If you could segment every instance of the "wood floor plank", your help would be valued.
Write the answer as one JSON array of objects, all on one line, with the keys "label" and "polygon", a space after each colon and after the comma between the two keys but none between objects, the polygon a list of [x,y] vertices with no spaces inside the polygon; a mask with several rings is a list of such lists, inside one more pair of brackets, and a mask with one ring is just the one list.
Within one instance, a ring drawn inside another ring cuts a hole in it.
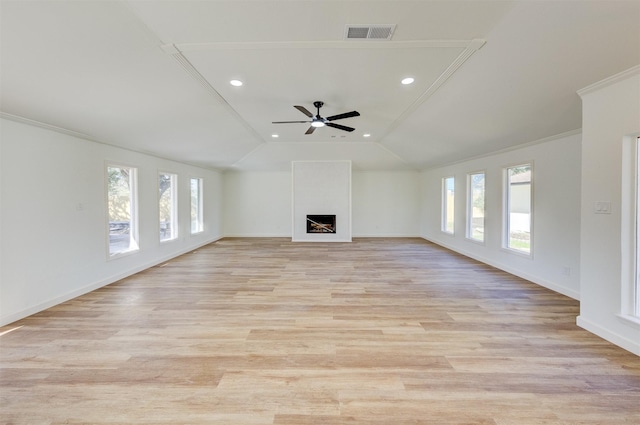
[{"label": "wood floor plank", "polygon": [[0,329],[0,424],[114,424],[368,425],[553,425],[640,424],[640,358],[576,327],[577,301],[417,238],[367,238],[348,243],[293,243],[283,238],[227,238]]}]

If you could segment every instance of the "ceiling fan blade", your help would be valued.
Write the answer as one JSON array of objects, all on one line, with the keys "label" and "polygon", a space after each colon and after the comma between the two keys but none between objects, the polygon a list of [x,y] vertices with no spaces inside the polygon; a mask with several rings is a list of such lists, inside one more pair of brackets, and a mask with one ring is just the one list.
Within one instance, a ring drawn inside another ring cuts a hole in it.
[{"label": "ceiling fan blade", "polygon": [[315,131],[316,127],[310,126],[308,130],[305,133],[305,135],[311,134]]},{"label": "ceiling fan blade", "polygon": [[355,130],[355,128],[344,126],[342,125],[329,122],[326,122],[325,125],[331,127],[342,130],[346,131],[351,132]]},{"label": "ceiling fan blade", "polygon": [[350,111],[352,112],[349,112],[332,116],[326,118],[326,120],[330,121],[347,118],[352,117],[360,116],[359,112],[355,111]]},{"label": "ceiling fan blade", "polygon": [[294,107],[307,116],[311,118],[313,118],[313,114],[306,109],[306,108],[302,106],[296,106],[298,105],[294,106]]},{"label": "ceiling fan blade", "polygon": [[272,124],[276,124],[289,123],[309,123],[309,121],[281,121],[279,122],[272,122]]}]

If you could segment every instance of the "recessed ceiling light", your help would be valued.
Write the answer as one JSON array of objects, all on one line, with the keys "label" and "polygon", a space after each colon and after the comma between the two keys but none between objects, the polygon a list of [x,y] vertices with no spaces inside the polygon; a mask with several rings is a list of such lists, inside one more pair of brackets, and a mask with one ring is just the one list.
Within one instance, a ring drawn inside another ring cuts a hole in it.
[{"label": "recessed ceiling light", "polygon": [[414,78],[410,77],[407,77],[403,79],[402,78],[401,83],[404,85],[412,84],[415,81]]},{"label": "recessed ceiling light", "polygon": [[232,85],[238,87],[243,85],[243,82],[239,80],[233,79],[235,80],[231,80],[230,83]]},{"label": "recessed ceiling light", "polygon": [[363,134],[363,137],[367,138],[371,136],[369,133],[365,133],[367,134]]},{"label": "recessed ceiling light", "polygon": [[272,134],[271,137],[273,138],[277,138],[280,136],[277,134]]}]

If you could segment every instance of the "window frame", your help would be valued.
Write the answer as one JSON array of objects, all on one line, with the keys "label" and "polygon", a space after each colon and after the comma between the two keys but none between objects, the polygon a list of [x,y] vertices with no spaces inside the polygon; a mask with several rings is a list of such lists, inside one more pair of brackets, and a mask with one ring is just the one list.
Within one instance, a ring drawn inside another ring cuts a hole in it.
[{"label": "window frame", "polygon": [[[502,245],[502,249],[508,252],[522,256],[526,258],[532,259],[534,250],[534,187],[535,185],[534,160],[520,162],[503,167],[503,217],[502,224],[503,228]],[[530,180],[529,203],[529,251],[515,248],[511,246],[511,180],[509,174],[509,170],[524,166],[529,166],[531,175]]]},{"label": "window frame", "polygon": [[[139,210],[138,187],[138,167],[114,161],[105,161],[104,170],[105,185],[106,233],[105,241],[106,243],[106,256],[108,261],[120,258],[134,254],[140,251],[139,226]],[[111,219],[109,210],[111,204],[110,200],[109,179],[109,172],[110,168],[129,169],[129,205],[129,210],[130,219],[129,224],[130,248],[124,251],[115,252],[112,255],[110,238],[111,234]]]},{"label": "window frame", "polygon": [[[446,176],[442,178],[441,183],[441,229],[442,232],[448,235],[455,235],[455,176]],[[452,197],[451,214],[452,218],[451,225],[451,231],[448,227],[449,207],[448,202],[449,198],[448,195],[447,182],[451,179],[453,188],[452,193]]]},{"label": "window frame", "polygon": [[[166,243],[177,240],[179,235],[179,231],[178,227],[179,223],[178,218],[178,174],[173,172],[163,171],[159,171],[157,175],[158,212],[158,225],[159,239],[160,243]],[[162,194],[160,194],[160,176],[165,175],[170,176],[171,185],[169,189],[170,197],[170,222],[171,236],[164,239],[162,238],[161,223],[162,216],[160,203],[162,200]]]},{"label": "window frame", "polygon": [[[192,177],[189,179],[190,189],[190,235],[196,235],[204,232],[204,178],[200,177]],[[193,186],[192,188],[193,180],[198,182],[197,188],[198,192],[196,218],[198,226],[194,232],[193,225]]]},{"label": "window frame", "polygon": [[630,323],[640,327],[640,134],[623,138],[622,163],[621,234],[621,272],[621,307],[620,316],[626,323]]},{"label": "window frame", "polygon": [[634,274],[631,296],[632,301],[634,305],[632,311],[634,318],[640,322],[640,223],[640,140],[640,136],[636,136],[634,145],[636,150],[634,157],[635,161],[635,173],[634,180],[635,186],[633,203],[635,211],[633,223],[635,228],[633,233],[635,237],[634,252],[633,258],[634,262],[633,266]]},{"label": "window frame", "polygon": [[[480,171],[470,172],[467,175],[467,193],[466,224],[466,238],[472,242],[484,245],[486,239],[485,237],[486,233],[484,230],[486,226],[486,170],[478,170]],[[473,238],[473,210],[474,206],[473,195],[473,185],[472,187],[473,176],[479,175],[483,174],[483,215],[482,219],[483,225],[483,232],[482,239]]]}]

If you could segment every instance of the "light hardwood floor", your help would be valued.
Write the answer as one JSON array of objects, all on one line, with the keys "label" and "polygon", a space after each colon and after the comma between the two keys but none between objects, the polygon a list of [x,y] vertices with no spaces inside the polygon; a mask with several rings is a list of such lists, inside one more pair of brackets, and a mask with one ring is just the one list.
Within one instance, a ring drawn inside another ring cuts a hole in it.
[{"label": "light hardwood floor", "polygon": [[259,239],[225,239],[81,297],[0,329],[1,415],[3,424],[223,424],[332,425],[355,424],[388,425],[493,425],[640,424],[640,358],[575,326],[578,302],[420,239],[357,239],[352,243],[292,243],[283,238]]}]

